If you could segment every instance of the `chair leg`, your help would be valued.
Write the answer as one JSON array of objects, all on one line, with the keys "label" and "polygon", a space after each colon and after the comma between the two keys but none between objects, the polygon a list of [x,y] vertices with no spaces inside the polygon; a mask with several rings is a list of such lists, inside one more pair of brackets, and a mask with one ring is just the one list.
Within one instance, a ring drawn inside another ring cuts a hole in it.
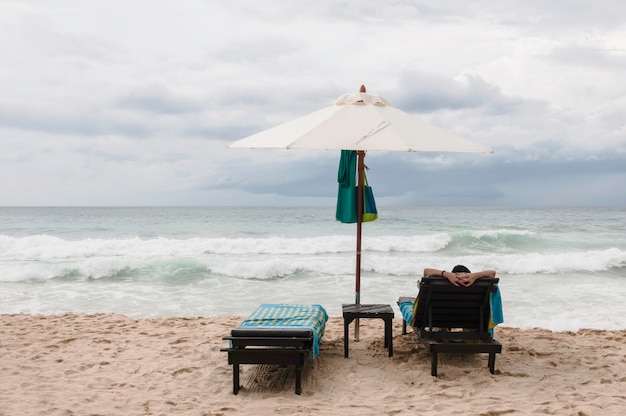
[{"label": "chair leg", "polygon": [[239,375],[240,377],[240,368],[239,364],[233,364],[233,395],[237,395],[239,390],[240,384]]},{"label": "chair leg", "polygon": [[436,351],[430,354],[432,354],[431,363],[431,376],[436,377],[437,377],[437,363],[438,359]]},{"label": "chair leg", "polygon": [[496,354],[494,353],[490,353],[488,362],[490,373],[493,374],[495,373],[495,364]]},{"label": "chair leg", "polygon": [[301,393],[301,386],[302,370],[302,366],[298,365],[296,365],[296,382],[295,393],[298,395],[302,394]]}]

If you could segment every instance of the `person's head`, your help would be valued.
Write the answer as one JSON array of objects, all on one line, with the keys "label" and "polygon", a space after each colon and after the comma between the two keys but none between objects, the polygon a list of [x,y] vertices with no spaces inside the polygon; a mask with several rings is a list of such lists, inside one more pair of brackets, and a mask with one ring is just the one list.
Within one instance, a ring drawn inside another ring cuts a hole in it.
[{"label": "person's head", "polygon": [[457,265],[452,269],[452,273],[471,273],[469,269],[463,265]]}]

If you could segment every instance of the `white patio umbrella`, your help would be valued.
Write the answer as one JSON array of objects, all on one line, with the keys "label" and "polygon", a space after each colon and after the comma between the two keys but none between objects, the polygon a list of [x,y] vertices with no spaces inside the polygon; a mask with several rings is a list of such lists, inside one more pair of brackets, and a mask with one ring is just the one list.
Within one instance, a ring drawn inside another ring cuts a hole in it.
[{"label": "white patio umbrella", "polygon": [[358,183],[356,261],[356,284],[355,303],[360,304],[361,243],[364,159],[366,151],[447,152],[466,152],[493,153],[492,149],[473,142],[456,134],[434,126],[391,106],[385,99],[375,94],[366,93],[366,88],[362,85],[359,93],[345,94],[339,97],[332,106],[326,107],[310,114],[249,136],[230,144],[228,148],[263,148],[356,150],[358,155],[357,173]]}]

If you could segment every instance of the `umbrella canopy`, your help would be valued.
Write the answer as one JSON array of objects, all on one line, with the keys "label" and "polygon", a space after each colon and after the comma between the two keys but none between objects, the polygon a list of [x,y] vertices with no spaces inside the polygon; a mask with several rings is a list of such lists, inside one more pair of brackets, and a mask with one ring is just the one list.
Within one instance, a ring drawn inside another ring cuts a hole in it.
[{"label": "umbrella canopy", "polygon": [[268,148],[301,149],[370,150],[389,151],[428,152],[472,152],[493,153],[492,149],[473,142],[458,135],[425,122],[392,106],[383,98],[375,94],[361,93],[345,94],[338,98],[334,104],[302,117],[252,135],[237,141],[227,147],[234,148]]},{"label": "umbrella canopy", "polygon": [[361,239],[364,161],[365,152],[370,150],[420,152],[472,152],[493,153],[492,149],[473,142],[456,134],[434,126],[391,106],[385,99],[375,94],[366,93],[366,88],[362,85],[359,93],[345,94],[338,98],[332,106],[326,107],[303,117],[290,121],[252,135],[230,144],[228,148],[263,148],[356,150],[358,155],[357,174],[358,181],[357,201],[356,290],[355,303],[360,304]]}]

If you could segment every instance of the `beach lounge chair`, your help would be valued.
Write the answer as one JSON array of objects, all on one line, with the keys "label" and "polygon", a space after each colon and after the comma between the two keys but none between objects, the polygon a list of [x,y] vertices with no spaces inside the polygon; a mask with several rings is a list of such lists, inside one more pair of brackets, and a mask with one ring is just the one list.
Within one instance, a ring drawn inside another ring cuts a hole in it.
[{"label": "beach lounge chair", "polygon": [[497,278],[481,278],[470,287],[459,287],[452,285],[446,278],[425,276],[421,280],[417,299],[408,297],[399,297],[398,304],[403,317],[403,325],[402,334],[406,334],[407,324],[411,326],[427,350],[432,354],[431,375],[437,377],[437,353],[489,353],[488,365],[490,372],[494,374],[496,353],[501,353],[502,345],[493,338],[493,327],[502,321],[502,311]]},{"label": "beach lounge chair", "polygon": [[310,356],[314,359],[319,354],[319,345],[324,332],[328,315],[322,306],[315,305],[263,304],[258,307],[236,328],[231,331],[231,335],[222,338],[229,341],[229,347],[220,350],[228,353],[228,363],[233,365],[233,394],[237,394],[240,387],[239,375],[240,371],[240,364],[263,364],[294,365],[296,372],[295,394],[301,394],[301,383],[302,369],[306,358]]}]

